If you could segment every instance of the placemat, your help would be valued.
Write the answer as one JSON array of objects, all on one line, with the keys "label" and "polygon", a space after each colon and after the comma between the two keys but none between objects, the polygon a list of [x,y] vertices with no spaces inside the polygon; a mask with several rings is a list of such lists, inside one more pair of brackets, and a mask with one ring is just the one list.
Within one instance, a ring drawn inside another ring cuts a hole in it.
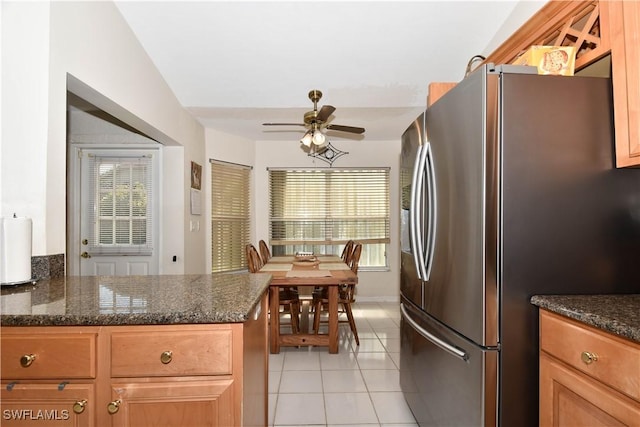
[{"label": "placemat", "polygon": [[291,270],[292,266],[291,264],[285,264],[287,263],[280,264],[276,264],[266,263],[260,270],[260,272],[273,271],[287,271]]},{"label": "placemat", "polygon": [[274,256],[269,259],[270,264],[271,263],[289,263],[294,261],[296,257],[292,256]]},{"label": "placemat", "polygon": [[327,271],[317,270],[292,270],[286,272],[286,277],[304,277],[302,278],[311,277],[332,277],[331,273]]},{"label": "placemat", "polygon": [[338,263],[322,263],[319,265],[319,269],[322,270],[349,270],[349,266],[346,264],[342,262]]},{"label": "placemat", "polygon": [[323,263],[327,262],[328,263],[335,263],[342,262],[342,260],[339,256],[331,255],[321,255],[317,257],[320,262]]}]

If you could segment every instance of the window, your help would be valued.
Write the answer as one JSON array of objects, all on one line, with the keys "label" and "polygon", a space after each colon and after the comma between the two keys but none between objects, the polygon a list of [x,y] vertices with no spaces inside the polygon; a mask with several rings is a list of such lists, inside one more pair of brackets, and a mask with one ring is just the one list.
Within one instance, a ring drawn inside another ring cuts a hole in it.
[{"label": "window", "polygon": [[269,169],[270,191],[270,241],[274,255],[289,254],[299,251],[312,251],[317,254],[340,254],[347,240],[351,239],[363,243],[363,250],[360,261],[361,267],[387,267],[386,246],[390,242],[389,169],[336,169],[315,170],[287,170]]},{"label": "window", "polygon": [[250,237],[250,167],[241,165],[211,160],[211,183],[212,207],[211,212],[212,248],[212,272],[224,272],[245,269],[247,265],[244,248],[249,241]]},{"label": "window", "polygon": [[92,253],[106,255],[149,255],[153,252],[152,186],[152,156],[112,157],[89,155],[90,189],[90,225],[88,244]]}]

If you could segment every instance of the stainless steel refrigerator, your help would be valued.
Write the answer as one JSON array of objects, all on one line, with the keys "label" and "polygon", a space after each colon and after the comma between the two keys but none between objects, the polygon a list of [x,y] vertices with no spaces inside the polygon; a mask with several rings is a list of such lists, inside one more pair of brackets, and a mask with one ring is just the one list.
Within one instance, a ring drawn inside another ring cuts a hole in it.
[{"label": "stainless steel refrigerator", "polygon": [[406,399],[420,426],[538,426],[538,332],[537,309],[529,303],[533,294],[640,293],[640,269],[635,267],[640,256],[640,169],[614,169],[611,88],[610,79],[582,77],[538,76],[532,67],[496,66],[483,65],[425,111],[403,134],[401,161],[401,339],[400,382]]}]

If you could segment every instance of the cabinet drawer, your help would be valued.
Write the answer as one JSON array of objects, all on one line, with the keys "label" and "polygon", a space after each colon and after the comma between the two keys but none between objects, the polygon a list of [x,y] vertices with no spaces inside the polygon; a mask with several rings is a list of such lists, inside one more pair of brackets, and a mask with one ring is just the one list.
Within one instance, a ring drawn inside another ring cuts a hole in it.
[{"label": "cabinet drawer", "polygon": [[[542,310],[540,310],[540,349],[550,354],[581,371],[640,402],[640,345],[604,332],[576,321]],[[585,351],[594,356],[593,362],[583,361]]]},{"label": "cabinet drawer", "polygon": [[[1,338],[1,374],[3,380],[12,379],[50,379],[95,378],[96,372],[96,333],[51,333],[49,334],[35,334],[23,335],[3,334]],[[25,359],[29,357],[33,358],[31,364]]]},{"label": "cabinet drawer", "polygon": [[232,371],[232,330],[212,330],[174,331],[168,332],[159,330],[134,332],[114,332],[111,336],[111,377],[120,377],[157,376],[230,375]]},{"label": "cabinet drawer", "polygon": [[0,392],[0,406],[2,414],[1,426],[5,427],[16,426],[44,426],[71,427],[94,426],[96,402],[95,397],[95,386],[91,384],[67,384],[61,389],[57,383],[51,383],[27,384],[23,383],[9,384],[3,382]]}]

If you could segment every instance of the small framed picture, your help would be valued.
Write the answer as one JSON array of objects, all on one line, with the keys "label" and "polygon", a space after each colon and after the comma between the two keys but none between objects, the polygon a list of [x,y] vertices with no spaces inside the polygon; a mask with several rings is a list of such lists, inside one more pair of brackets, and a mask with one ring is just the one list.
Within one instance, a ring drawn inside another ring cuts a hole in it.
[{"label": "small framed picture", "polygon": [[202,167],[202,166],[192,161],[191,164],[191,188],[199,190],[201,190]]}]

